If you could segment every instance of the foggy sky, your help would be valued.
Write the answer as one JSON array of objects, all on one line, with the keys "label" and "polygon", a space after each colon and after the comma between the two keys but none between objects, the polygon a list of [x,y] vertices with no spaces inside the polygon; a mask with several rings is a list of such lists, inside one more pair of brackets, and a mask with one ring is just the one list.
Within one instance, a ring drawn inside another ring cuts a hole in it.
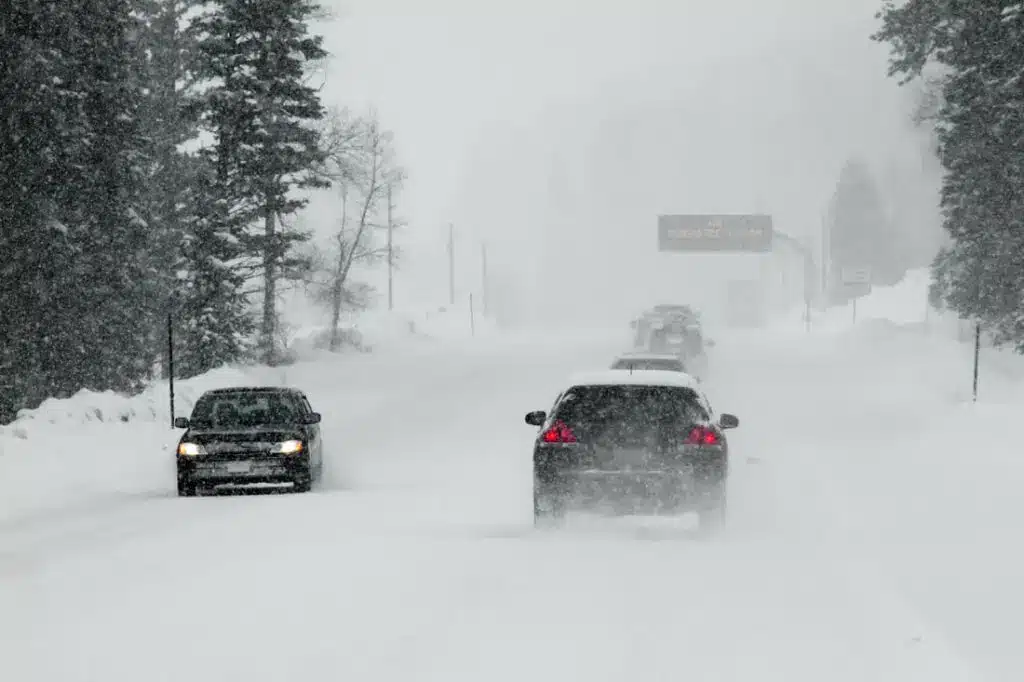
[{"label": "foggy sky", "polygon": [[[885,76],[886,50],[869,40],[878,3],[864,0],[747,0],[729,3],[591,0],[492,2],[484,0],[348,0],[331,4],[336,18],[327,25],[327,46],[334,54],[323,93],[329,104],[375,105],[386,125],[392,128],[411,177],[402,208],[411,225],[402,241],[408,248],[395,296],[400,305],[444,304],[447,298],[444,240],[449,220],[456,222],[460,298],[478,286],[479,242],[487,240],[495,287],[527,308],[541,291],[558,292],[580,316],[619,314],[665,297],[666,290],[700,293],[718,280],[751,272],[750,258],[698,258],[654,254],[655,216],[660,212],[772,212],[778,227],[795,236],[815,235],[841,164],[852,153],[880,169],[910,168],[918,202],[932,203],[935,174],[921,171],[922,137],[908,124],[909,97]],[[331,200],[318,200],[308,219],[320,232],[330,228]],[[927,205],[915,214],[931,220]]]}]

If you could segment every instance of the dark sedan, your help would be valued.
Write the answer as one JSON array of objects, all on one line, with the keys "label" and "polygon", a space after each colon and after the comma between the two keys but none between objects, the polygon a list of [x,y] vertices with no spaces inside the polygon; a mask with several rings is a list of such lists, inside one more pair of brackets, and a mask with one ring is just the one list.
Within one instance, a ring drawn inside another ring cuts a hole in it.
[{"label": "dark sedan", "polygon": [[177,484],[179,496],[195,496],[198,490],[228,487],[250,487],[260,485],[290,485],[295,492],[308,492],[323,473],[323,448],[320,425],[321,415],[313,410],[306,396],[296,389],[275,387],[244,387],[211,390],[201,395],[194,407],[190,418],[176,418],[175,427],[187,429],[177,447]]},{"label": "dark sedan", "polygon": [[729,465],[729,453],[724,431],[738,426],[739,420],[731,414],[722,414],[715,419],[710,404],[693,378],[679,372],[611,370],[575,379],[557,398],[551,412],[531,412],[525,417],[528,424],[540,427],[533,451],[535,522],[556,518],[573,508],[612,513],[661,513],[698,512],[702,527],[714,527],[724,523]]}]

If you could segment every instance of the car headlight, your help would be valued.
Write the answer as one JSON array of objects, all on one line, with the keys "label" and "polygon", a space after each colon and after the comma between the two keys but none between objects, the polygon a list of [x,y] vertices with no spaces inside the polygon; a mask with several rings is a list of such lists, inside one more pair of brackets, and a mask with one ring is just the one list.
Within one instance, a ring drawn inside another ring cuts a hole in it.
[{"label": "car headlight", "polygon": [[206,454],[206,452],[202,445],[196,443],[184,442],[179,444],[178,449],[178,455],[183,456],[194,456]]},{"label": "car headlight", "polygon": [[299,440],[291,440],[276,444],[273,450],[274,453],[283,454],[297,454],[303,452],[303,443]]}]

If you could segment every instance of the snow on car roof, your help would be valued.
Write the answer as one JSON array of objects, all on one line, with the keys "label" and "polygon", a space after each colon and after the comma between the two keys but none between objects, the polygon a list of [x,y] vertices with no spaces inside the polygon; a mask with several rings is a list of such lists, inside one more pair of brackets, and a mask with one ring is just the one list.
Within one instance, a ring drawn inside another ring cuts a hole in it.
[{"label": "snow on car roof", "polygon": [[626,352],[615,357],[615,361],[622,360],[666,360],[681,361],[677,355],[670,353],[638,352]]},{"label": "snow on car roof", "polygon": [[303,393],[294,387],[280,386],[258,386],[230,386],[211,389],[204,392],[204,394],[215,395],[219,395],[233,393]]},{"label": "snow on car roof", "polygon": [[611,370],[595,371],[580,373],[570,377],[570,386],[591,386],[600,385],[604,386],[625,385],[663,386],[698,389],[699,385],[695,379],[689,375],[681,372],[657,370],[648,370],[636,372],[624,369],[622,370]]}]

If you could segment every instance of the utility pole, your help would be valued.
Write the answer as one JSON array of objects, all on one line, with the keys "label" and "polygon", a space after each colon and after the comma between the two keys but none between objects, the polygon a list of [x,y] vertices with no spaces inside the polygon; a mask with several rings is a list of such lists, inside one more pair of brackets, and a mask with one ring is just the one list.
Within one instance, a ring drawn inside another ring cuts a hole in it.
[{"label": "utility pole", "polygon": [[167,319],[167,346],[168,360],[169,400],[171,429],[174,429],[175,413],[174,369],[174,347],[173,324],[173,313],[168,310]]},{"label": "utility pole", "polygon": [[980,322],[975,322],[973,370],[973,377],[972,400],[975,404],[977,402],[978,394],[979,367],[981,340],[981,326]]},{"label": "utility pole", "polygon": [[393,210],[392,195],[392,188],[389,182],[387,190],[387,255],[388,277],[388,310],[393,311],[393,223],[392,214]]},{"label": "utility pole", "polygon": [[456,301],[455,296],[455,254],[454,231],[454,227],[453,223],[449,223],[448,247],[449,263],[449,291],[450,305],[454,306]]},{"label": "utility pole", "polygon": [[827,309],[829,302],[830,289],[829,282],[829,256],[831,248],[830,240],[831,236],[830,224],[829,220],[830,212],[827,212],[823,215],[821,229],[822,233],[821,244],[821,296],[823,309]]},{"label": "utility pole", "polygon": [[486,243],[481,243],[481,265],[482,287],[482,299],[483,313],[484,319],[489,315],[489,287],[487,267],[487,250]]},{"label": "utility pole", "polygon": [[814,284],[817,274],[813,256],[813,243],[810,238],[807,238],[807,242],[800,242],[803,268],[803,289],[805,308],[805,327],[807,332],[811,331],[812,302],[814,294]]},{"label": "utility pole", "polygon": [[808,334],[811,330],[812,302],[813,293],[812,292],[812,283],[815,273],[815,269],[810,249],[809,247],[804,254],[804,274],[803,283],[805,302],[805,327]]}]

